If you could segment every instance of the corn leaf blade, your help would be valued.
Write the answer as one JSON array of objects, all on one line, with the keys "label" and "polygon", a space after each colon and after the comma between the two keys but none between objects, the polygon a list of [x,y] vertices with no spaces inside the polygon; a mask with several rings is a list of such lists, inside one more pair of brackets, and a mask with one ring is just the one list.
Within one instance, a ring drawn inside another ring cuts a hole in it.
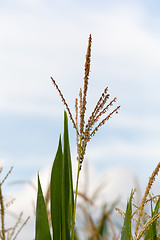
[{"label": "corn leaf blade", "polygon": [[56,155],[52,168],[51,176],[50,189],[51,208],[51,215],[53,234],[53,239],[60,240],[62,239],[62,177],[63,161],[63,157],[61,140],[61,136],[60,135],[58,149]]},{"label": "corn leaf blade", "polygon": [[45,202],[43,195],[43,194],[40,182],[39,175],[38,176],[38,192],[37,197],[36,214],[36,233],[35,240],[51,240],[50,230],[48,220],[47,212]]},{"label": "corn leaf blade", "polygon": [[[157,220],[155,220],[149,227],[146,232],[144,240],[148,240],[149,239],[154,240],[158,239],[157,235],[157,231],[156,226]],[[160,205],[160,198],[159,198],[156,204],[154,211],[153,212],[152,201],[151,202],[151,209],[152,217],[156,215],[158,213]]]},{"label": "corn leaf blade", "polygon": [[[68,167],[68,169],[65,174],[68,175],[69,173],[68,179],[69,195],[69,213],[68,220],[70,221],[72,220],[74,204],[74,198],[73,187],[72,170],[71,156],[70,151],[69,137],[68,130],[68,121],[67,114],[68,113],[64,112],[64,166]],[[65,168],[64,169],[65,171]]]},{"label": "corn leaf blade", "polygon": [[62,207],[62,217],[63,235],[63,239],[66,240],[70,239],[70,231],[71,225],[74,200],[73,199],[73,191],[72,172],[71,162],[70,151],[69,139],[68,128],[68,120],[66,112],[64,112],[64,152],[63,157],[64,155],[64,162],[63,160],[64,165],[63,172],[63,180],[62,189],[63,187],[62,194],[62,198],[63,202]]},{"label": "corn leaf blade", "polygon": [[131,240],[131,223],[132,207],[132,191],[130,197],[130,198],[127,204],[125,216],[124,223],[122,231],[121,240]]}]

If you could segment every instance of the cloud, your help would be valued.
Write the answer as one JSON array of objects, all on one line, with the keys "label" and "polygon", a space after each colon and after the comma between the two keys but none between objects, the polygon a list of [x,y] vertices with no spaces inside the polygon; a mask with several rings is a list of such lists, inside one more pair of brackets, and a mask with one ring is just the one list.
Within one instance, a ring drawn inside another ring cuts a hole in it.
[{"label": "cloud", "polygon": [[[95,34],[96,42],[96,46],[97,50],[101,56],[105,56],[108,60],[108,62],[110,58],[111,64],[108,66],[107,71],[115,71],[119,77],[126,77],[126,75],[129,79],[131,75],[136,76],[142,76],[141,81],[144,81],[148,74],[153,76],[155,72],[159,74],[159,70],[158,63],[160,59],[160,52],[159,45],[160,37],[150,29],[146,27],[145,23],[146,19],[144,9],[138,10],[134,8],[132,9],[128,7],[126,8],[122,6],[118,9],[112,11],[108,13],[104,12],[97,13],[93,13],[89,16],[93,21],[93,30]],[[103,25],[103,29],[98,27]],[[135,77],[134,82],[137,82]],[[139,81],[138,77],[137,81]]]},{"label": "cloud", "polygon": [[[74,98],[81,83],[80,81],[83,77],[84,61],[89,28],[93,35],[93,63],[92,67],[93,77],[97,78],[100,70],[100,76],[98,81],[99,87],[104,86],[104,76],[112,76],[113,83],[115,75],[119,80],[118,87],[129,79],[129,84],[135,84],[141,77],[140,86],[144,86],[147,76],[148,86],[151,81],[148,78],[156,73],[157,77],[151,80],[158,81],[159,71],[158,63],[160,59],[159,42],[159,37],[150,31],[144,26],[145,14],[144,9],[138,8],[136,4],[136,8],[130,7],[110,8],[111,11],[91,9],[84,17],[86,23],[81,22],[79,18],[83,16],[78,15],[75,23],[75,16],[71,13],[70,18],[67,14],[63,16],[58,12],[52,15],[48,14],[50,10],[45,8],[46,13],[38,12],[23,12],[23,14],[19,11],[10,15],[6,12],[1,15],[1,21],[3,21],[3,26],[1,26],[2,37],[0,41],[3,47],[0,60],[3,67],[0,74],[2,80],[0,89],[1,100],[0,108],[4,111],[24,111],[32,113],[37,111],[37,115],[41,111],[42,113],[51,112],[53,108],[49,107],[49,102],[56,103],[57,94],[51,86],[49,76],[53,75],[63,90],[65,89],[66,98],[70,100],[70,87],[73,83],[76,90],[72,93]],[[38,102],[42,97],[49,100],[41,107]],[[32,103],[29,99],[33,99]]]},{"label": "cloud", "polygon": [[29,8],[33,8],[41,6],[42,2],[43,1],[33,0],[34,1],[30,0],[26,1],[28,0],[15,0],[9,1],[11,0],[6,0],[4,6],[5,7],[11,9],[16,8],[21,9],[22,7],[27,8],[25,7]]}]

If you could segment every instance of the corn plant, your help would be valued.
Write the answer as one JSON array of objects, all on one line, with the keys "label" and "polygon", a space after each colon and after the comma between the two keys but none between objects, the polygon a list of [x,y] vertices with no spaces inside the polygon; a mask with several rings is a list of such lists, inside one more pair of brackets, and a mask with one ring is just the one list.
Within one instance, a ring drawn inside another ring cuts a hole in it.
[{"label": "corn plant", "polygon": [[[17,220],[14,225],[9,227],[10,228],[6,228],[5,223],[6,225],[6,214],[8,209],[10,205],[14,203],[15,199],[12,199],[6,202],[5,200],[4,202],[3,190],[2,192],[2,187],[8,177],[11,173],[13,169],[13,167],[12,166],[0,183],[0,218],[1,224],[0,235],[0,239],[5,240],[16,240],[19,234],[28,221],[30,217],[26,217],[28,218],[26,220],[22,222],[22,220],[23,212],[21,212],[19,216],[18,215]],[[0,174],[2,173],[2,169],[3,169],[1,166],[0,170]]]},{"label": "corn plant", "polygon": [[[58,148],[52,168],[50,184],[50,205],[51,227],[48,218],[48,213],[41,186],[39,174],[38,175],[38,188],[36,212],[36,217],[35,240],[69,240],[78,239],[75,229],[75,219],[77,202],[79,179],[88,143],[102,126],[111,118],[114,113],[118,113],[120,106],[115,107],[113,110],[110,109],[117,99],[115,98],[109,101],[108,87],[106,87],[97,102],[89,118],[85,117],[87,102],[87,94],[90,69],[91,55],[91,47],[92,39],[90,34],[89,38],[85,64],[85,71],[83,87],[79,91],[79,97],[75,99],[75,119],[60,89],[55,80],[51,76],[51,79],[61,98],[61,99],[65,106],[76,133],[77,153],[77,163],[78,167],[77,169],[76,188],[73,192],[72,173],[72,169],[68,130],[68,122],[67,113],[64,111],[64,130],[63,145],[60,136],[59,141]],[[158,174],[160,167],[160,162],[153,172],[150,178],[143,198],[139,207],[132,203],[135,190],[131,192],[130,198],[127,204],[126,211],[125,213],[118,209],[117,209],[124,217],[124,222],[121,235],[121,240],[132,240],[130,239],[138,240],[143,237],[146,240],[160,239],[157,230],[159,214],[159,199],[157,200],[155,208],[153,209],[152,202],[153,198],[147,199],[149,192],[157,174]],[[100,225],[94,225],[94,234],[88,239],[98,240],[109,239],[107,235],[104,234],[106,215],[102,215],[102,220]],[[146,214],[144,208],[148,202],[151,202],[151,216],[148,216],[144,224],[142,222],[142,218]],[[115,232],[112,239],[117,240]]]},{"label": "corn plant", "polygon": [[[133,202],[133,196],[135,192],[136,191],[132,191],[126,208],[126,213],[122,212],[121,210],[117,209],[124,217],[124,224],[122,230],[121,240],[132,240],[130,239],[138,240],[143,238],[145,240],[156,240],[160,239],[159,229],[159,225],[158,221],[160,216],[160,209],[159,211],[160,203],[160,196],[151,196],[151,194],[149,194],[151,188],[155,180],[156,175],[158,175],[160,168],[160,163],[158,163],[158,164],[150,177],[143,197],[139,206],[136,206]],[[149,202],[151,206],[151,212],[150,216],[145,210],[145,207]],[[155,203],[155,207],[153,210],[153,201]],[[133,206],[135,210],[133,212]]]},{"label": "corn plant", "polygon": [[[70,239],[70,231],[72,222],[73,208],[74,204],[73,199],[73,191],[72,174],[72,170],[70,152],[68,132],[68,121],[66,111],[64,114],[64,135],[63,150],[62,147],[61,137],[60,135],[58,149],[56,155],[53,165],[51,174],[50,189],[51,217],[53,234],[53,239],[63,239],[65,240]],[[39,176],[38,177],[38,194],[37,198],[36,219],[36,234],[35,239],[38,240],[46,239],[47,240],[52,239],[50,231],[46,206],[41,187]]]},{"label": "corn plant", "polygon": [[[51,190],[51,215],[53,234],[53,239],[74,239],[75,235],[75,219],[78,189],[79,177],[86,150],[87,145],[90,140],[94,136],[101,126],[105,124],[107,120],[109,120],[114,113],[118,113],[120,106],[117,107],[113,110],[107,114],[106,113],[116,100],[116,98],[107,103],[110,95],[108,93],[108,87],[105,88],[89,118],[86,123],[85,115],[87,102],[87,95],[89,76],[90,71],[91,51],[91,47],[92,39],[90,34],[89,38],[85,66],[85,72],[83,90],[80,87],[79,96],[79,104],[78,102],[78,98],[75,99],[75,119],[74,119],[70,109],[61,91],[53,78],[51,77],[53,83],[60,95],[62,101],[66,107],[70,118],[76,131],[77,151],[77,156],[78,164],[75,197],[73,197],[73,192],[72,175],[70,153],[68,136],[67,117],[65,112],[64,123],[64,148],[62,152],[61,137],[59,141],[59,145],[56,156],[53,166],[51,177],[50,192]],[[43,195],[40,183],[39,176],[38,177],[38,189],[36,223],[36,240],[44,239],[51,239],[49,228],[49,224],[47,216],[47,212]],[[100,117],[102,119],[99,121]]]},{"label": "corn plant", "polygon": [[[74,205],[72,221],[71,238],[72,240],[74,236],[75,219],[77,199],[78,189],[79,177],[83,162],[86,151],[87,145],[89,142],[99,129],[101,127],[111,118],[114,113],[118,113],[120,106],[118,106],[113,110],[109,112],[112,105],[116,102],[117,98],[113,98],[108,104],[108,101],[110,96],[108,92],[108,87],[105,88],[104,91],[97,102],[89,118],[85,120],[85,115],[87,103],[87,95],[89,78],[91,58],[91,48],[92,38],[90,34],[89,38],[87,51],[85,65],[85,71],[83,88],[83,92],[81,87],[79,93],[79,102],[77,97],[75,100],[75,119],[74,119],[70,109],[61,91],[52,76],[51,79],[59,94],[63,103],[65,105],[73,125],[73,127],[76,131],[77,153],[78,166],[77,173],[76,188],[75,192]],[[79,111],[77,110],[79,106]]]},{"label": "corn plant", "polygon": [[[72,174],[72,166],[71,161],[69,140],[68,131],[68,120],[66,112],[64,112],[64,126],[63,149],[62,146],[61,135],[60,137],[57,151],[51,172],[50,189],[50,201],[51,223],[51,233],[50,231],[50,227],[48,219],[47,209],[44,196],[43,195],[39,175],[38,176],[38,193],[37,197],[36,220],[36,233],[35,240],[67,239],[68,240],[72,239],[72,227],[74,204]],[[160,239],[159,230],[159,223],[158,221],[160,213],[159,209],[160,203],[160,196],[151,196],[149,192],[157,174],[158,174],[160,167],[160,162],[153,172],[150,178],[140,205],[136,206],[133,202],[135,191],[132,190],[129,201],[128,201],[125,213],[117,208],[117,209],[124,218],[124,222],[121,235],[121,240],[138,240],[142,238],[145,240],[153,240]],[[105,230],[105,225],[107,220],[113,231],[114,226],[110,219],[110,215],[113,210],[113,206],[110,213],[104,210],[98,224],[93,222],[91,215],[85,211],[85,215],[87,216],[92,227],[91,235],[87,240],[108,240],[110,235]],[[149,202],[151,206],[151,216],[146,212],[144,208]],[[114,229],[112,239],[119,240]],[[74,234],[73,239],[79,240],[74,228]],[[87,197],[80,195],[86,199]],[[153,203],[155,206],[153,209]]]}]

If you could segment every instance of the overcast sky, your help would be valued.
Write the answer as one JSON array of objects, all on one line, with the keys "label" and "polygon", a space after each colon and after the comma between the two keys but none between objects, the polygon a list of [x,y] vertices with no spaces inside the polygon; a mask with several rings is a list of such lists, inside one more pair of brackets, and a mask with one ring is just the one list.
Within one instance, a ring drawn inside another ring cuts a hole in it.
[{"label": "overcast sky", "polygon": [[[40,0],[6,0],[0,2],[0,141],[0,159],[4,161],[5,171],[13,165],[15,170],[9,180],[29,180],[36,175],[37,171],[51,165],[57,148],[59,134],[63,132],[63,115],[64,107],[49,77],[54,77],[74,114],[74,99],[78,96],[79,88],[83,85],[84,65],[89,33],[93,34],[91,70],[89,85],[87,114],[91,113],[93,108],[104,88],[108,85],[111,98],[117,97],[117,102],[114,106],[121,105],[120,113],[113,117],[97,134],[92,140],[88,147],[87,159],[91,168],[96,169],[96,173],[100,174],[118,167],[124,167],[135,174],[141,180],[146,181],[160,159],[160,93],[160,70],[159,66],[160,58],[160,1],[154,1],[78,1],[65,0],[60,1]],[[75,162],[75,134],[70,123],[70,135],[73,157]]]}]

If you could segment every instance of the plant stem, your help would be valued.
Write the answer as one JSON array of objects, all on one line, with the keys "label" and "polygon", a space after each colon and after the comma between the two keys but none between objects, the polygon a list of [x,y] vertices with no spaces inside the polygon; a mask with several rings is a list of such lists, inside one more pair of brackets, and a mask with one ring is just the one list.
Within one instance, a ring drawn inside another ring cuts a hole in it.
[{"label": "plant stem", "polygon": [[80,145],[78,157],[78,166],[77,173],[76,188],[75,194],[74,205],[73,215],[72,222],[71,236],[71,240],[75,239],[74,238],[74,234],[75,220],[76,208],[77,200],[78,190],[79,176],[81,168],[80,158],[81,154],[81,145],[82,141],[80,137]]},{"label": "plant stem", "polygon": [[5,240],[5,234],[4,219],[4,205],[2,191],[2,186],[1,188],[2,184],[0,182],[0,199],[1,213],[1,225],[2,229],[1,230],[2,240]]}]

